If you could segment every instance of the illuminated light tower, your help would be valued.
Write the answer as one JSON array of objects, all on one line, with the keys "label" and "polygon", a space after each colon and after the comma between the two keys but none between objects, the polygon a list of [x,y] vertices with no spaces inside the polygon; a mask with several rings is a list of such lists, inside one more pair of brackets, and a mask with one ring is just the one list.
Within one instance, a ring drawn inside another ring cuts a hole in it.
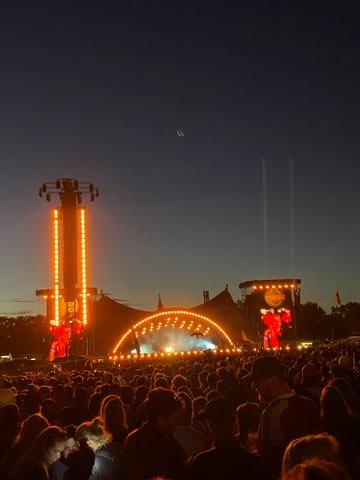
[{"label": "illuminated light tower", "polygon": [[49,356],[50,360],[67,356],[77,353],[88,353],[87,331],[86,327],[89,320],[89,309],[91,297],[97,293],[96,288],[89,288],[88,283],[87,256],[87,238],[86,209],[82,205],[82,194],[89,194],[92,202],[99,196],[99,190],[91,183],[69,178],[64,178],[51,182],[47,182],[42,185],[39,191],[39,196],[51,202],[51,196],[55,194],[59,196],[62,205],[52,210],[52,219],[53,285],[51,289],[36,290],[36,294],[47,300],[47,318],[50,324],[50,330],[52,338]]}]

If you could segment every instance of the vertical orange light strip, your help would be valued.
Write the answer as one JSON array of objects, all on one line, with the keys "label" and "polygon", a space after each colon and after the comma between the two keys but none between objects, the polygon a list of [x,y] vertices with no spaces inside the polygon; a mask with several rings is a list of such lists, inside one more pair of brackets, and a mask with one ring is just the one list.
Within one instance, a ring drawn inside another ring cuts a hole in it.
[{"label": "vertical orange light strip", "polygon": [[81,238],[81,281],[82,303],[82,317],[83,325],[87,325],[87,279],[86,256],[86,228],[85,209],[81,208],[80,213]]},{"label": "vertical orange light strip", "polygon": [[59,326],[60,322],[59,307],[59,293],[60,284],[59,261],[59,211],[56,209],[54,209],[53,214],[53,236],[54,246],[53,244],[54,252],[54,322],[53,320],[54,325]]}]

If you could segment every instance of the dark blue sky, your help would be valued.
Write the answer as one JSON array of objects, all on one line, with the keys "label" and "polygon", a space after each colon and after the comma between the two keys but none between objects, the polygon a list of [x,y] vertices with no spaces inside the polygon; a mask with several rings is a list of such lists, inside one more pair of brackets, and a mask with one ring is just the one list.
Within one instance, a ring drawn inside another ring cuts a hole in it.
[{"label": "dark blue sky", "polygon": [[[291,275],[289,228],[289,154],[295,163],[295,273],[303,279],[303,299],[317,301],[328,309],[337,286],[344,301],[360,300],[359,217],[359,131],[360,83],[358,26],[360,21],[356,2],[224,1],[84,1],[70,2],[3,2],[0,14],[0,160],[3,174],[0,189],[1,238],[0,308],[2,312],[36,311],[36,305],[4,302],[13,298],[34,300],[34,289],[50,285],[49,204],[40,201],[36,192],[42,182],[70,176],[93,181],[100,187],[102,195],[91,209],[91,284],[142,308],[152,308],[160,291],[167,306],[199,304],[205,287],[214,295],[227,284],[237,299],[239,282],[264,276],[261,185],[261,158],[265,157],[268,166],[269,276]],[[185,137],[177,136],[177,129],[183,130]]]}]

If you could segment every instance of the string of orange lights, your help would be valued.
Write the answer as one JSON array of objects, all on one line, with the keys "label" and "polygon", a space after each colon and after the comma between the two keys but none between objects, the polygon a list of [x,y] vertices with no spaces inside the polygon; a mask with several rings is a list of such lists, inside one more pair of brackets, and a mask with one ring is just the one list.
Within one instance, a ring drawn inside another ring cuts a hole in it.
[{"label": "string of orange lights", "polygon": [[53,214],[53,232],[54,268],[54,318],[51,322],[54,326],[59,326],[60,322],[59,300],[60,294],[60,275],[59,266],[60,262],[59,257],[59,213],[57,209],[54,209]]},{"label": "string of orange lights", "polygon": [[[244,350],[241,348],[229,348],[223,349],[214,349],[210,351],[212,352],[199,350],[172,352],[149,353],[139,354],[127,354],[111,355],[107,357],[111,361],[133,360],[134,361],[156,359],[164,359],[200,356],[210,353],[217,355],[224,355],[228,356],[241,354]],[[294,346],[287,345],[283,347],[268,349],[265,350],[269,351],[281,351],[300,350],[309,348],[311,346],[311,342],[304,342]],[[259,352],[259,347],[254,347],[250,350],[254,352]]]},{"label": "string of orange lights", "polygon": [[287,285],[289,284],[285,284],[283,285],[253,285],[251,288],[254,290],[261,289],[259,290],[266,289],[275,288],[290,289],[288,288],[293,289],[297,287],[293,284]]},{"label": "string of orange lights", "polygon": [[[202,355],[207,352],[200,350],[188,350],[190,351],[170,352],[151,353],[143,354],[111,355],[107,358],[114,361],[119,360],[131,360],[129,359],[137,360],[161,358],[179,357],[190,356],[198,356]],[[215,354],[238,354],[242,352],[242,348],[228,348],[226,349],[217,349],[211,350]]]},{"label": "string of orange lights", "polygon": [[80,220],[81,242],[81,284],[82,306],[82,321],[83,325],[87,325],[87,283],[86,246],[86,226],[85,209],[81,208],[80,211]]}]

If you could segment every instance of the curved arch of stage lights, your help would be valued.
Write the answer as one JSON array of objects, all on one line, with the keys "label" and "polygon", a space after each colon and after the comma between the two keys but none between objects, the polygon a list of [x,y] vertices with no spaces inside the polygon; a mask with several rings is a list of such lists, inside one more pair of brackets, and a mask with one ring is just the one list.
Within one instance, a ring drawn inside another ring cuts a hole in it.
[{"label": "curved arch of stage lights", "polygon": [[134,330],[145,323],[158,318],[166,316],[175,315],[185,315],[193,318],[197,318],[209,323],[217,329],[226,339],[230,346],[233,347],[234,345],[231,339],[224,329],[221,328],[217,323],[210,319],[202,315],[191,312],[184,310],[170,310],[151,315],[142,320],[138,322],[122,336],[117,344],[113,350],[113,355],[117,352],[119,348],[131,333],[134,328]]}]

